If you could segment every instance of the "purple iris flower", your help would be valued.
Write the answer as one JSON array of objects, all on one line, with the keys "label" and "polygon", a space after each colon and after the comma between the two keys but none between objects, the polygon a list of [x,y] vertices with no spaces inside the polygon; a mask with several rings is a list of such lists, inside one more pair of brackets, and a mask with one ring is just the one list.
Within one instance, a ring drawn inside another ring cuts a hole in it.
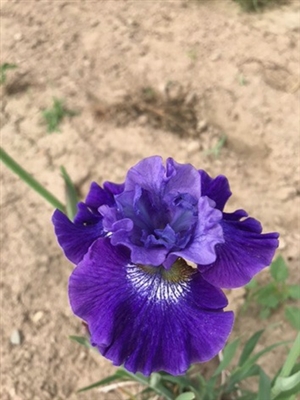
[{"label": "purple iris flower", "polygon": [[[162,370],[174,374],[183,374],[192,362],[207,361],[218,353],[225,343],[233,325],[233,313],[223,311],[227,304],[226,298],[218,288],[231,288],[244,285],[260,270],[270,264],[278,243],[278,233],[262,234],[261,224],[241,210],[229,214],[222,211],[231,194],[227,179],[223,176],[212,179],[203,171],[199,171],[189,164],[179,164],[170,158],[164,167],[161,157],[155,156],[144,159],[128,171],[124,184],[104,183],[103,189],[94,182],[84,203],[80,203],[73,223],[62,213],[56,209],[53,218],[57,238],[67,257],[77,266],[71,276],[69,286],[70,303],[75,314],[88,323],[92,342],[102,354],[113,361],[115,365],[124,364],[125,368],[133,372],[139,371],[147,375],[154,371]],[[197,268],[189,267],[188,262],[196,264]]]}]

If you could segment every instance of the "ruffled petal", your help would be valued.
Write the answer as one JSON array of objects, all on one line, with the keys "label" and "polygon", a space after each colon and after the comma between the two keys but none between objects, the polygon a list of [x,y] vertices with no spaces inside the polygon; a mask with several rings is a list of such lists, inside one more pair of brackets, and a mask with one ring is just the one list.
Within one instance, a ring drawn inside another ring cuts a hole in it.
[{"label": "ruffled petal", "polygon": [[171,158],[168,158],[166,164],[168,179],[165,186],[165,193],[180,193],[184,194],[188,193],[196,199],[200,198],[201,189],[200,184],[200,180],[198,171],[190,164],[180,164],[176,162]]},{"label": "ruffled petal", "polygon": [[100,187],[96,182],[92,182],[90,188],[89,192],[86,198],[85,202],[80,202],[77,207],[77,212],[74,218],[75,224],[95,224],[101,220],[102,218],[98,210],[99,207],[105,204],[109,206],[113,206],[115,202],[112,193]]},{"label": "ruffled petal", "polygon": [[217,176],[216,178],[212,178],[203,170],[198,170],[201,178],[201,196],[207,196],[213,200],[216,204],[216,208],[222,211],[227,201],[232,193],[231,193],[228,181],[226,177],[222,175]]},{"label": "ruffled petal", "polygon": [[242,286],[248,283],[253,277],[253,276],[264,268],[270,265],[276,249],[278,246],[279,233],[273,233],[261,234],[262,228],[260,223],[251,217],[241,221],[236,220],[240,216],[244,217],[246,213],[239,209],[237,212],[230,214],[223,214],[228,219],[222,221],[222,225],[225,243],[216,245],[217,258],[215,262],[209,265],[197,265],[204,279],[216,286],[224,288],[234,288]]},{"label": "ruffled petal", "polygon": [[56,210],[53,215],[52,220],[57,238],[59,244],[62,248],[66,257],[72,262],[76,264],[81,261],[83,257],[87,252],[91,244],[98,238],[103,235],[102,224],[100,220],[97,224],[91,225],[81,225],[72,223],[65,214],[58,210]]},{"label": "ruffled petal", "polygon": [[97,212],[93,212],[85,203],[81,202],[77,204],[77,212],[75,217],[74,218],[74,222],[75,224],[84,225],[82,224],[92,225],[97,224],[102,218],[102,216]]},{"label": "ruffled petal", "polygon": [[106,191],[102,188],[95,182],[92,182],[89,192],[86,198],[85,202],[88,206],[97,210],[102,204],[112,205],[114,204],[114,200],[112,194]]},{"label": "ruffled petal", "polygon": [[168,251],[166,247],[162,246],[158,246],[146,248],[143,246],[133,244],[129,237],[128,237],[127,233],[124,229],[118,231],[111,236],[111,242],[113,246],[119,245],[123,245],[127,247],[127,248],[131,250],[131,262],[138,264],[147,264],[155,266],[159,266],[165,261]]},{"label": "ruffled petal", "polygon": [[150,191],[158,192],[164,179],[165,169],[162,162],[162,158],[159,156],[152,156],[142,160],[130,169],[127,174],[125,182],[125,191],[135,190],[136,186],[139,186],[143,189]]},{"label": "ruffled petal", "polygon": [[110,192],[112,195],[116,195],[119,194],[124,191],[125,184],[124,183],[120,184],[117,184],[109,181],[105,181],[107,182],[104,182],[103,187],[106,191]]},{"label": "ruffled petal", "polygon": [[183,271],[182,279],[175,281],[165,279],[158,269],[151,270],[131,264],[128,252],[122,248],[112,246],[107,239],[99,239],[91,247],[88,253],[71,275],[69,283],[69,294],[71,306],[75,314],[87,322],[91,336],[91,342],[106,357],[116,365],[124,364],[125,368],[134,373],[140,370],[145,376],[155,371],[165,371],[174,375],[185,373],[191,363],[208,361],[222,349],[232,328],[233,320],[233,312],[223,312],[223,308],[228,304],[223,293],[202,279],[201,274],[189,267]]},{"label": "ruffled petal", "polygon": [[[181,250],[170,253],[174,254],[196,264],[210,264],[216,260],[216,255],[215,246],[220,243],[224,243],[223,235],[223,231],[220,223],[222,218],[222,213],[213,207],[212,201],[207,197],[200,197],[198,204],[198,210],[199,220],[195,229],[191,243],[185,248]],[[164,265],[168,268],[168,262]]]}]

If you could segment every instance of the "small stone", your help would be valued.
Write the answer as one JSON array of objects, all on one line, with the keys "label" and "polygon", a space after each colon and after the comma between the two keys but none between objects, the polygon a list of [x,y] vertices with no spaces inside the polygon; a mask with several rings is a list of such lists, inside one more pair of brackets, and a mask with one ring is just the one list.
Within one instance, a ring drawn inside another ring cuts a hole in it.
[{"label": "small stone", "polygon": [[39,322],[43,317],[44,316],[44,312],[42,311],[37,311],[32,317],[32,321],[35,323]]},{"label": "small stone", "polygon": [[284,239],[282,238],[279,239],[279,244],[278,249],[281,250],[285,249],[287,245]]},{"label": "small stone", "polygon": [[199,132],[203,132],[207,129],[208,125],[207,121],[205,120],[200,120],[199,122],[198,120],[197,127],[197,131]]},{"label": "small stone", "polygon": [[210,60],[212,61],[216,61],[220,59],[221,58],[221,54],[219,53],[215,53],[211,55]]},{"label": "small stone", "polygon": [[189,154],[197,153],[196,152],[200,150],[200,145],[198,141],[193,140],[192,142],[191,140],[191,142],[187,144],[186,149]]},{"label": "small stone", "polygon": [[14,36],[14,40],[16,41],[20,41],[23,37],[22,33],[18,32],[20,33],[16,33]]},{"label": "small stone", "polygon": [[16,345],[20,345],[21,343],[21,335],[19,331],[20,330],[14,329],[11,334],[10,339],[11,344]]}]

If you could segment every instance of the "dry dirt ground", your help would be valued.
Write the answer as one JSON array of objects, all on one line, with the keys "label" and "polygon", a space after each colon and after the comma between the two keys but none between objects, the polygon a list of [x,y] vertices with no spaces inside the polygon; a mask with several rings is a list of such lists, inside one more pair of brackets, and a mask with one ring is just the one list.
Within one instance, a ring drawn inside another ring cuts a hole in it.
[{"label": "dry dirt ground", "polygon": [[[289,262],[291,282],[299,282],[299,215],[300,49],[300,2],[296,0],[282,4],[258,14],[245,14],[232,0],[117,1],[1,0],[1,62],[15,63],[19,68],[8,72],[7,84],[1,88],[1,130],[2,144],[9,153],[60,199],[64,200],[64,190],[58,167],[64,165],[84,197],[90,182],[109,180],[121,182],[127,169],[143,157],[155,154],[174,157],[178,162],[189,162],[214,176],[223,173],[230,179],[233,196],[226,210],[242,208],[263,222],[265,231],[278,231],[282,234],[279,251]],[[53,209],[2,165],[1,276],[2,305],[1,318],[1,363],[2,375],[1,400],[88,399],[119,399],[119,394],[102,394],[95,391],[78,395],[75,390],[115,371],[110,362],[70,341],[68,335],[84,333],[81,323],[70,311],[66,289],[71,266],[64,258],[56,242],[50,220]],[[293,339],[296,333],[284,319],[282,310],[278,310],[266,321],[259,320],[257,308],[252,307],[246,315],[238,316],[233,336],[242,335],[245,339],[256,330],[271,323],[278,323],[264,335],[261,346],[284,339]],[[52,104],[53,97],[64,100],[67,107],[78,112],[77,116],[65,118],[58,133],[48,134],[40,112]],[[282,348],[265,357],[264,364],[272,374],[284,360],[286,349]],[[22,339],[19,345],[11,344],[12,334],[16,328]],[[242,291],[231,302],[234,309],[242,302]],[[264,271],[259,279],[267,281],[270,275]]]}]

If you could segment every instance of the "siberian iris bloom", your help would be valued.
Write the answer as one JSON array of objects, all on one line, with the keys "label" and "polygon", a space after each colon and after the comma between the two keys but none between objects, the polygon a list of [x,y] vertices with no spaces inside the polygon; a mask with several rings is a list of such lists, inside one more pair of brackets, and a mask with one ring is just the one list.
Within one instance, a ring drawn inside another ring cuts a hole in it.
[{"label": "siberian iris bloom", "polygon": [[[224,206],[231,194],[227,180],[223,175],[213,179],[204,171],[199,171],[189,164],[179,164],[169,157],[164,167],[161,157],[153,156],[143,160],[129,170],[123,184],[105,182],[102,188],[94,182],[84,203],[78,203],[78,211],[73,223],[59,210],[54,212],[53,221],[58,241],[68,258],[77,265],[70,278],[69,287],[70,304],[75,314],[87,322],[91,336],[91,341],[105,357],[133,372],[139,371],[147,375],[154,371],[163,370],[172,374],[183,374],[191,363],[209,360],[221,350],[232,328],[234,314],[223,311],[227,304],[226,298],[219,288],[232,288],[244,285],[260,270],[270,264],[278,243],[278,233],[262,234],[261,224],[253,218],[247,218],[246,211],[238,210],[233,213],[224,213]],[[197,266],[193,269],[189,264]]]}]

